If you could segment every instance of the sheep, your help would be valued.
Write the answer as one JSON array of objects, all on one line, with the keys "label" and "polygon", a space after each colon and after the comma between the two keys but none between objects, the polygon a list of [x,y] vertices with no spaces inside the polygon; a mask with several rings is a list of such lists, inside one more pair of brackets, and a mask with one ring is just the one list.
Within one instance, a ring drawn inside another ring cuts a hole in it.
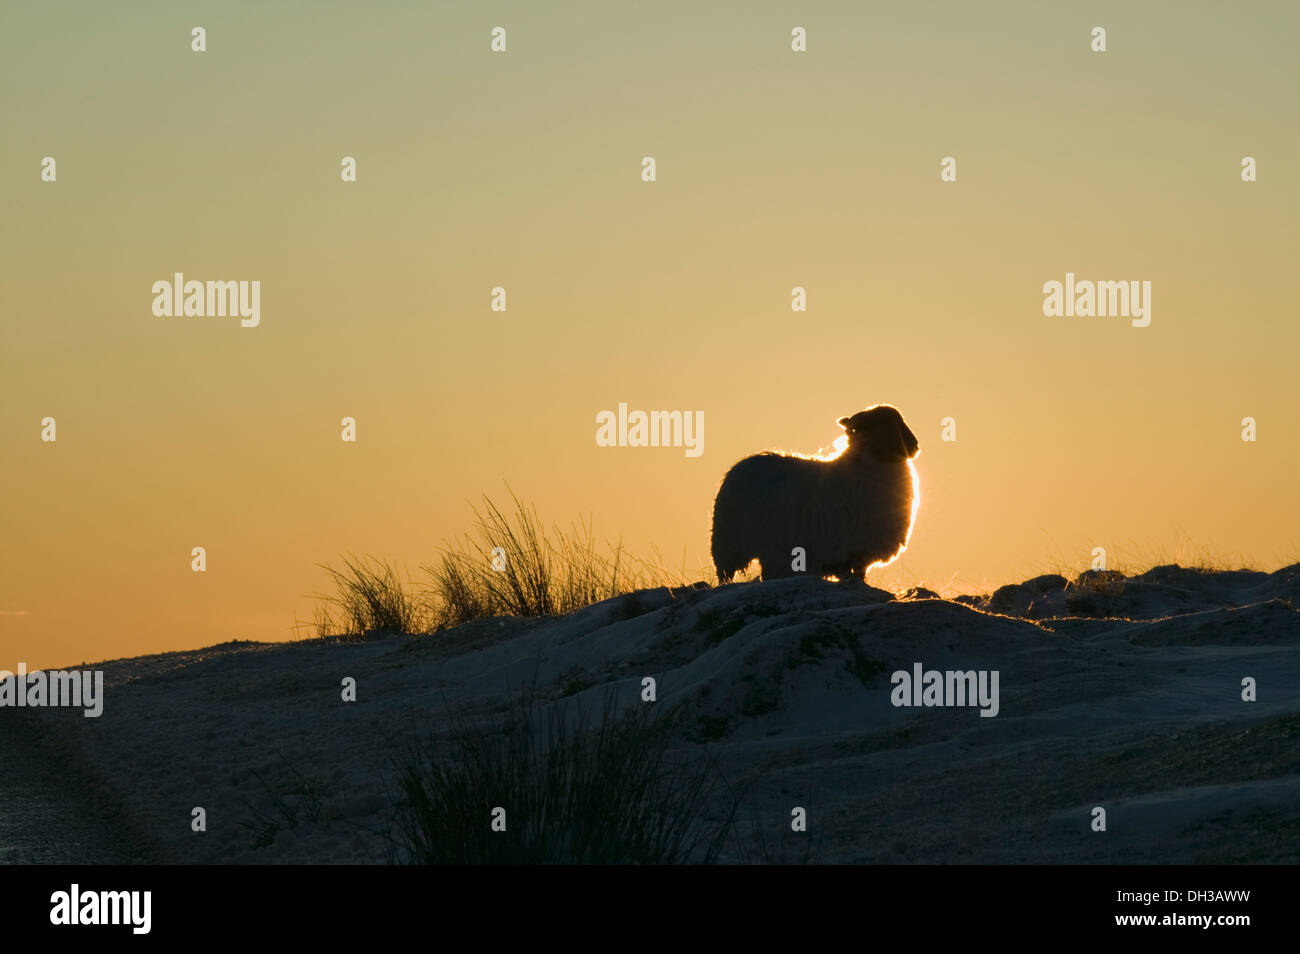
[{"label": "sheep", "polygon": [[807,569],[819,576],[863,580],[869,567],[890,561],[907,546],[920,484],[911,461],[919,452],[919,443],[896,408],[882,403],[837,421],[846,432],[847,446],[836,456],[826,459],[766,452],[746,457],[730,468],[719,486],[713,510],[711,551],[719,583],[727,583],[757,557],[763,580],[792,576],[805,569],[796,565],[794,547],[803,548]]}]

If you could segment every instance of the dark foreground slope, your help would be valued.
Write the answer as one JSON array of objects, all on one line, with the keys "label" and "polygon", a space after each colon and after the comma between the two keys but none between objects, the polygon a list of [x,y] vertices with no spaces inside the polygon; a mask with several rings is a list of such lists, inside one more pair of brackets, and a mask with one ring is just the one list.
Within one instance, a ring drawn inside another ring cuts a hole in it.
[{"label": "dark foreground slope", "polygon": [[[624,706],[653,705],[675,717],[674,746],[685,752],[707,749],[744,800],[741,833],[723,860],[749,859],[755,823],[778,858],[803,858],[808,840],[824,862],[1295,862],[1300,851],[1300,565],[1271,573],[1208,573],[1164,566],[1130,579],[1092,574],[1072,584],[1048,576],[980,598],[898,600],[868,586],[797,580],[632,594],[552,620],[486,620],[433,636],[335,644],[239,645],[104,664],[108,692],[102,719],[45,711],[40,717],[97,777],[105,780],[164,862],[385,861],[402,802],[395,778],[403,745],[416,732],[445,733],[453,718],[500,719],[524,685],[546,706],[598,705],[608,691]],[[998,672],[998,713],[982,718],[978,706],[900,707],[891,704],[892,673],[924,669]],[[809,832],[801,837],[788,831],[793,807],[806,808]],[[193,807],[205,808],[208,832],[190,831]],[[642,702],[644,678],[654,678],[658,701]],[[1092,830],[1095,808],[1106,810],[1106,832]],[[343,702],[341,686],[356,679],[356,702]],[[1246,679],[1255,681],[1256,702],[1242,700]]]}]

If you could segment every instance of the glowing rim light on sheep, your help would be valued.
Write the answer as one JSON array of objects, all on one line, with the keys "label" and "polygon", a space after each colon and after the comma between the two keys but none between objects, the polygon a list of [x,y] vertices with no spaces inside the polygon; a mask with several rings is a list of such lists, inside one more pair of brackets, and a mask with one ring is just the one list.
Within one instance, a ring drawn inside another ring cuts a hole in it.
[{"label": "glowing rim light on sheep", "polygon": [[[905,539],[902,546],[889,560],[868,565],[867,574],[871,569],[888,566],[896,561],[906,550],[916,523],[916,518],[921,500],[921,493],[919,475],[915,465],[915,457],[907,461],[911,475],[913,496],[910,518]],[[916,456],[919,456],[919,449]]]},{"label": "glowing rim light on sheep", "polygon": [[[907,460],[912,482],[912,502],[910,518],[905,539],[901,547],[889,560],[870,564],[867,568],[867,575],[873,569],[888,566],[897,560],[906,551],[915,526],[921,500],[921,493],[919,475],[915,465],[915,457],[921,453],[918,449],[916,456]],[[842,434],[832,442],[833,453],[826,455],[817,455],[817,459],[830,461],[838,457],[848,448],[848,434]]]},{"label": "glowing rim light on sheep", "polygon": [[832,460],[838,457],[847,449],[848,443],[848,436],[846,432],[835,439],[832,443],[833,453],[821,459]]}]

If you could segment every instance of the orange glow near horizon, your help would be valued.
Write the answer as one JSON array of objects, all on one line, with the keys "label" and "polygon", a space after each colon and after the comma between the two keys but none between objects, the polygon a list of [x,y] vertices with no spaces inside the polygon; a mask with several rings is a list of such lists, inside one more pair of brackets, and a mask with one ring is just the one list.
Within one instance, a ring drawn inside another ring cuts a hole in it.
[{"label": "orange glow near horizon", "polygon": [[[1294,489],[1300,466],[1300,323],[1291,319],[1298,178],[1286,171],[1300,147],[1289,79],[1300,4],[1237,18],[1165,3],[1113,5],[1125,39],[1097,55],[1071,4],[861,4],[832,0],[808,8],[809,51],[790,51],[791,7],[757,0],[743,12],[680,0],[644,8],[582,1],[564,17],[542,4],[503,0],[491,8],[511,30],[511,51],[495,55],[478,5],[312,3],[307,32],[301,4],[214,5],[210,51],[197,55],[169,6],[134,4],[6,4],[0,36],[0,89],[7,105],[1,228],[0,415],[0,669],[47,668],[245,640],[293,640],[331,582],[320,566],[351,552],[383,559],[414,577],[475,525],[469,501],[509,499],[506,484],[550,526],[587,519],[594,539],[693,579],[713,581],[709,516],[728,467],[762,447],[820,448],[844,410],[888,400],[926,449],[925,507],[915,464],[913,515],[902,550],[869,573],[879,588],[977,594],[1048,572],[1080,573],[1100,546],[1114,568],[1197,561],[1270,570],[1300,560]],[[154,316],[152,284],[180,272],[193,281],[260,281],[260,321]],[[1042,288],[1067,276],[1151,282],[1149,321],[1045,315]],[[619,406],[700,414],[699,448],[599,445],[595,416]],[[1241,180],[1243,155],[1259,157],[1259,181]],[[340,179],[342,157],[356,158],[357,181]],[[41,180],[44,156],[57,158],[57,181]],[[657,181],[641,179],[644,156],[657,159]],[[356,442],[341,440],[341,419],[356,420]],[[57,441],[42,441],[43,419],[57,420]],[[1257,440],[1242,440],[1245,417],[1258,420]],[[193,548],[206,548],[206,570],[192,570]],[[948,155],[960,177],[940,179]]]}]

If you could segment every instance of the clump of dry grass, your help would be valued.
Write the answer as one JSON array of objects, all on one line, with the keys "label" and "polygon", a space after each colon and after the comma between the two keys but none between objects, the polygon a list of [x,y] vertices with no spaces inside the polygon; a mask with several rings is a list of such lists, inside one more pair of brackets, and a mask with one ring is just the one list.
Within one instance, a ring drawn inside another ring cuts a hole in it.
[{"label": "clump of dry grass", "polygon": [[475,520],[472,531],[458,541],[445,545],[439,563],[421,567],[431,580],[438,624],[448,626],[487,616],[540,616],[566,613],[652,584],[648,565],[631,560],[620,543],[607,546],[604,553],[596,543],[590,522],[580,522],[567,531],[554,527],[548,532],[534,507],[526,506],[512,493],[513,513],[509,515],[485,496],[483,509],[472,508]]},{"label": "clump of dry grass", "polygon": [[342,558],[342,569],[320,563],[334,584],[334,592],[316,596],[319,601],[313,625],[321,638],[364,639],[387,635],[429,632],[433,618],[427,594],[418,593],[410,581],[403,583],[398,569],[394,564],[371,557],[359,557],[348,554]]},{"label": "clump of dry grass", "polygon": [[[484,726],[450,714],[441,725],[442,736],[418,741],[407,755],[400,776],[402,792],[401,834],[393,860],[419,864],[674,864],[715,862],[732,834],[740,795],[731,788],[706,750],[682,750],[674,746],[670,719],[651,706],[635,706],[620,712],[610,691],[593,709],[578,700],[543,707],[527,690],[514,701],[504,719]],[[490,828],[495,805],[505,810],[503,831]]]},{"label": "clump of dry grass", "polygon": [[475,519],[469,534],[444,544],[438,562],[420,567],[428,580],[421,585],[405,580],[396,564],[371,557],[343,556],[341,569],[322,563],[333,584],[333,593],[317,594],[318,604],[312,626],[321,638],[366,638],[387,633],[426,633],[482,618],[498,616],[534,617],[569,613],[600,601],[656,585],[684,586],[686,573],[675,574],[654,563],[631,557],[621,543],[599,546],[589,520],[576,522],[567,531],[554,525],[549,531],[534,507],[523,504],[511,491],[512,510],[507,512],[485,496],[482,509],[471,507]]}]

